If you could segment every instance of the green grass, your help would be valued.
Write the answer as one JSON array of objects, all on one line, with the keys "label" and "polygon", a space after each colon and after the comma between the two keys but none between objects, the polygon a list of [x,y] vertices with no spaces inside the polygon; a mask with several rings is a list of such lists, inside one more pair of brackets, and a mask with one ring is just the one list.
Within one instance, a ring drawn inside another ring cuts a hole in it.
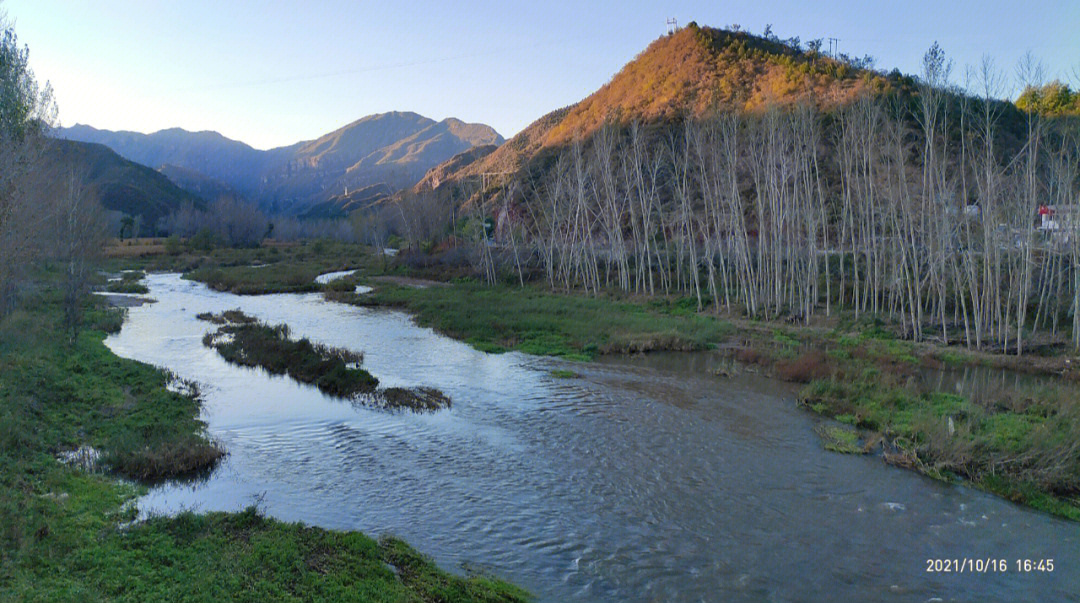
[{"label": "green grass", "polygon": [[[973,398],[949,392],[926,390],[914,380],[851,362],[833,367],[833,377],[816,379],[802,389],[799,399],[814,411],[880,435],[902,448],[915,468],[937,477],[962,476],[981,488],[1046,511],[1080,521],[1080,457],[1077,453],[1077,443],[1080,439],[1080,401],[1075,390],[1063,384],[1047,388],[1009,387]],[[830,441],[838,448],[847,448],[833,436]]]},{"label": "green grass", "polygon": [[864,450],[860,443],[860,439],[857,431],[839,426],[821,426],[816,431],[822,439],[825,449],[830,451],[848,454],[863,454]]},{"label": "green grass", "polygon": [[[208,258],[198,267],[185,273],[184,278],[205,283],[212,289],[243,295],[312,292],[326,289],[335,290],[345,286],[346,282],[332,282],[323,286],[315,282],[316,277],[324,273],[360,268],[367,253],[364,248],[354,245],[325,243],[320,247],[316,244],[282,248],[263,253],[251,252],[243,257],[243,261],[230,265],[222,258]],[[236,254],[242,250],[233,250]]]},{"label": "green grass", "polygon": [[185,278],[202,282],[216,290],[242,294],[257,294],[319,291],[322,287],[313,281],[320,273],[359,268],[369,253],[363,245],[318,241],[279,247],[236,248],[218,247],[203,250],[181,245],[175,253],[140,257],[114,258],[106,262],[106,269],[117,270],[135,267],[148,271],[172,271],[185,273]]},{"label": "green grass", "polygon": [[447,287],[412,288],[380,283],[370,294],[345,297],[355,304],[401,308],[413,314],[418,322],[487,352],[514,350],[536,355],[548,355],[574,360],[587,360],[604,353],[629,353],[662,350],[702,350],[722,340],[731,330],[727,323],[709,316],[672,314],[658,311],[646,303],[550,293],[534,287],[520,288],[506,285],[488,286],[472,282],[459,282]]},{"label": "green grass", "polygon": [[272,267],[260,268],[245,266],[198,268],[185,274],[184,278],[205,283],[212,289],[243,295],[252,295],[274,293],[297,293],[319,291],[324,287],[315,282],[315,278],[321,273],[345,269],[342,264],[330,263],[321,265],[287,261],[273,264]]},{"label": "green grass", "polygon": [[[60,295],[53,285],[56,272],[46,272],[34,298],[24,300],[19,310],[0,320],[0,600],[125,601],[190,600],[519,601],[529,597],[522,589],[485,576],[460,577],[445,572],[400,541],[388,539],[378,542],[358,532],[338,532],[264,518],[254,508],[238,513],[181,514],[134,523],[133,500],[146,486],[117,479],[117,474],[149,479],[188,473],[191,449],[211,451],[200,463],[216,460],[221,451],[205,436],[197,399],[165,390],[168,375],[148,365],[116,357],[101,342],[107,332],[119,328],[123,315],[88,299],[85,331],[70,345],[62,334]],[[102,450],[113,471],[89,473],[61,464],[56,454],[86,444]]]},{"label": "green grass", "polygon": [[106,282],[105,290],[109,292],[116,293],[145,294],[149,292],[148,288],[140,282],[145,277],[145,273],[141,271],[129,271],[121,274],[120,280]]}]

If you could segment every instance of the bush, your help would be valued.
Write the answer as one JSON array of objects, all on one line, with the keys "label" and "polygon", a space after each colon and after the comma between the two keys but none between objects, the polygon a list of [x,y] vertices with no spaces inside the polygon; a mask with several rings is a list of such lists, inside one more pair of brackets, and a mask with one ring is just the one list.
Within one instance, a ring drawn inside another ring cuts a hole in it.
[{"label": "bush", "polygon": [[776,363],[774,369],[776,376],[786,381],[802,383],[806,383],[831,376],[833,371],[827,355],[817,349],[803,354],[792,360],[782,360]]},{"label": "bush", "polygon": [[189,247],[196,250],[205,251],[209,251],[215,248],[218,242],[217,238],[209,228],[203,228],[188,240]]}]

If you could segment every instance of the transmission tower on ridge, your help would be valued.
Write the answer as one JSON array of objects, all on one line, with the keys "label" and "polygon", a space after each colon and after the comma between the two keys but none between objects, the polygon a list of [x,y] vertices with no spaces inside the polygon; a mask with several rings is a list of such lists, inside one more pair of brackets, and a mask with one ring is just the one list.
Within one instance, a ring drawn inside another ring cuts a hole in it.
[{"label": "transmission tower on ridge", "polygon": [[676,18],[668,18],[666,21],[668,28],[668,34],[672,34],[678,31],[678,26]]}]

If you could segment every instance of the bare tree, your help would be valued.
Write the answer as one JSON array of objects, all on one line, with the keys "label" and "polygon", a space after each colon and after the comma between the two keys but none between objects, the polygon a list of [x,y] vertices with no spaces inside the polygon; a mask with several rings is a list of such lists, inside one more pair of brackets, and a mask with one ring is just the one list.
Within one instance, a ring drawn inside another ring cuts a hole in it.
[{"label": "bare tree", "polygon": [[62,269],[62,282],[64,318],[65,329],[72,343],[76,338],[81,325],[83,303],[91,284],[92,264],[100,255],[105,237],[106,228],[103,211],[97,201],[88,194],[84,184],[85,176],[73,171],[66,176],[64,188],[55,209],[52,236],[55,256]]}]

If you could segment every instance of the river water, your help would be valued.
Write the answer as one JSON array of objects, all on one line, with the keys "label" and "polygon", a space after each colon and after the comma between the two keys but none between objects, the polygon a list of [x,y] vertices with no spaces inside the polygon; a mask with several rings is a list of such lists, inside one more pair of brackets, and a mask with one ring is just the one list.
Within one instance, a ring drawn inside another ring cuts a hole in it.
[{"label": "river water", "polygon": [[[230,451],[226,461],[202,482],[158,486],[138,502],[142,513],[235,510],[256,502],[271,516],[327,527],[398,535],[451,571],[487,571],[522,585],[544,600],[650,601],[743,600],[1069,600],[1080,594],[1080,527],[971,489],[946,484],[882,464],[881,459],[827,453],[812,430],[818,418],[796,407],[790,386],[750,374],[724,379],[711,375],[709,354],[660,354],[572,364],[515,353],[488,355],[416,325],[404,313],[325,302],[318,294],[243,297],[215,292],[171,273],[146,277],[154,303],[132,308],[122,331],[105,342],[116,354],[164,367],[201,384],[210,431]],[[365,352],[365,367],[387,386],[434,386],[453,398],[452,409],[431,414],[376,411],[324,396],[313,387],[228,364],[199,340],[211,326],[194,318],[197,313],[238,308],[271,323],[288,322],[294,335]],[[928,558],[1009,559],[1006,574],[927,574]],[[1018,574],[1015,559],[1054,558],[1054,573]],[[571,368],[580,377],[560,380],[551,370]]]}]

